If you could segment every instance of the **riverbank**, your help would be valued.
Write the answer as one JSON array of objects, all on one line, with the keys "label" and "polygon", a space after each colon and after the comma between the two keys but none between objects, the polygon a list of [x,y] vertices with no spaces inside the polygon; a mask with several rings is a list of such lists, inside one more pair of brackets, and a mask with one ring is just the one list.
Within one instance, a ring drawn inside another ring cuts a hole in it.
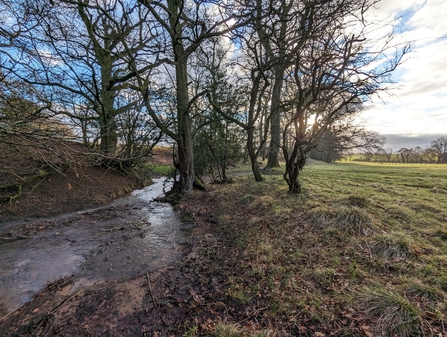
[{"label": "riverbank", "polygon": [[[77,163],[71,158],[73,164],[64,166],[68,159],[54,158],[42,150],[38,150],[26,147],[19,147],[0,143],[0,224],[16,220],[30,220],[43,217],[49,217],[104,205],[148,183],[151,175],[143,174],[124,174],[112,168],[94,164],[88,160],[89,150],[79,144],[73,144],[63,145],[65,152],[69,146],[72,154],[76,154],[79,158]],[[172,156],[169,148],[155,147],[153,156],[147,160],[148,167],[169,166],[172,162]],[[157,176],[156,172],[151,176]]]},{"label": "riverbank", "polygon": [[264,182],[254,183],[248,167],[236,168],[234,183],[209,185],[206,192],[193,191],[178,206],[184,222],[194,221],[186,254],[168,266],[152,271],[141,270],[138,276],[76,288],[76,284],[71,277],[50,284],[30,302],[0,322],[0,335],[47,336],[227,336],[241,337],[330,336],[444,336],[447,307],[447,258],[447,173],[443,166],[362,165],[349,163],[329,165],[317,162],[306,168],[302,176],[303,193],[297,196],[287,195],[287,187],[280,175],[268,175]]}]

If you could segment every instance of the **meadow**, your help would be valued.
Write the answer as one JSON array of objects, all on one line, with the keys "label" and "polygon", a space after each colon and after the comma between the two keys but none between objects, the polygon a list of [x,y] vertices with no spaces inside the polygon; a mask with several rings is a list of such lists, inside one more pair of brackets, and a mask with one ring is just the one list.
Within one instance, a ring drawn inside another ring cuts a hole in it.
[{"label": "meadow", "polygon": [[297,196],[289,195],[281,174],[282,169],[275,170],[260,183],[255,183],[247,167],[242,166],[234,170],[233,184],[210,185],[204,201],[196,191],[189,200],[212,213],[217,222],[215,229],[227,239],[227,246],[215,253],[226,256],[225,264],[232,263],[231,272],[224,268],[220,271],[228,274],[228,295],[230,299],[252,309],[256,328],[247,328],[247,322],[239,324],[223,322],[215,327],[216,335],[241,336],[293,335],[406,336],[437,335],[446,333],[447,304],[447,165],[427,165],[371,164],[348,162],[329,164],[311,161],[301,174],[303,193]]}]

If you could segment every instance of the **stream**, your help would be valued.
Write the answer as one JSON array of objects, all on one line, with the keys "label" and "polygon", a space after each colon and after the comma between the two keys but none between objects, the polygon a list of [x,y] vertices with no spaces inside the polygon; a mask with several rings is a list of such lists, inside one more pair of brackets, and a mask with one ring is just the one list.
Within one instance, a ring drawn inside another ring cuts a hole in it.
[{"label": "stream", "polygon": [[152,271],[168,266],[183,256],[191,244],[191,229],[194,224],[181,222],[178,215],[169,204],[153,200],[162,195],[165,189],[169,189],[172,183],[163,178],[155,179],[153,184],[143,189],[134,191],[130,196],[119,199],[106,206],[90,210],[72,213],[51,218],[34,220],[28,223],[24,222],[5,223],[0,226],[0,318],[6,315],[31,299],[49,283],[63,277],[73,275],[76,283],[74,289],[93,283],[135,277],[141,272]]}]

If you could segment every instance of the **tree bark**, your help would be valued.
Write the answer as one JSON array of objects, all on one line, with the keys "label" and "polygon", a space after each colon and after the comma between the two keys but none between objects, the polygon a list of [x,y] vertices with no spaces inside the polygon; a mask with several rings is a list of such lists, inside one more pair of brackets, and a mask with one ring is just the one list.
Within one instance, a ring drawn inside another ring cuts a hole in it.
[{"label": "tree bark", "polygon": [[284,72],[284,68],[282,65],[278,65],[275,71],[275,80],[272,92],[271,107],[271,139],[268,151],[268,160],[266,168],[280,167],[278,156],[279,154],[279,147],[281,140],[281,114],[280,110],[281,100],[281,93],[283,84]]},{"label": "tree bark", "polygon": [[302,148],[300,145],[295,144],[294,148],[290,157],[288,155],[285,151],[286,163],[286,169],[283,176],[288,185],[289,189],[289,193],[293,194],[297,194],[301,193],[301,185],[298,179],[300,173],[304,167],[306,162],[307,156],[306,152]]},{"label": "tree bark", "polygon": [[193,155],[193,146],[191,128],[191,122],[189,110],[188,78],[187,71],[187,64],[188,56],[184,48],[182,41],[182,28],[178,19],[179,13],[179,2],[176,0],[169,0],[169,7],[171,14],[169,21],[172,31],[171,37],[175,58],[176,89],[177,107],[177,116],[178,124],[177,137],[176,141],[178,146],[179,163],[178,168],[180,176],[179,185],[174,187],[173,192],[178,192],[182,194],[187,193],[193,189],[195,177]]},{"label": "tree bark", "polygon": [[[112,63],[112,57],[109,52],[101,51],[96,52],[101,69],[101,86],[99,108],[99,119],[101,143],[100,147],[103,152],[109,155],[113,155],[116,153],[117,145],[117,126],[115,118],[115,109],[114,105],[115,101],[114,97],[115,93],[108,88],[112,79],[112,74],[113,68]],[[104,47],[108,47],[109,43],[107,40]]]},{"label": "tree bark", "polygon": [[263,181],[263,178],[260,171],[257,161],[257,154],[255,149],[254,148],[254,131],[255,129],[256,128],[252,127],[247,130],[247,148],[251,163],[252,170],[254,177],[257,182]]}]

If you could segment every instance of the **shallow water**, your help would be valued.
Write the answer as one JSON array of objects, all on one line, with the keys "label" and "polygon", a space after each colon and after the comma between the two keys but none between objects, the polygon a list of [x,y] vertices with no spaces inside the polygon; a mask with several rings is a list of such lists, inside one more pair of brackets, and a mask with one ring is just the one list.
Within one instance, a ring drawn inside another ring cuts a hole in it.
[{"label": "shallow water", "polygon": [[182,256],[189,245],[191,224],[181,222],[178,215],[169,204],[157,202],[153,199],[163,194],[164,189],[171,185],[161,178],[155,180],[153,185],[133,192],[130,196],[120,199],[107,206],[88,211],[78,212],[47,219],[41,219],[28,223],[12,223],[2,225],[0,236],[0,318],[28,301],[47,284],[65,276],[74,275],[77,285],[138,276],[140,272],[152,271],[169,265]]}]

